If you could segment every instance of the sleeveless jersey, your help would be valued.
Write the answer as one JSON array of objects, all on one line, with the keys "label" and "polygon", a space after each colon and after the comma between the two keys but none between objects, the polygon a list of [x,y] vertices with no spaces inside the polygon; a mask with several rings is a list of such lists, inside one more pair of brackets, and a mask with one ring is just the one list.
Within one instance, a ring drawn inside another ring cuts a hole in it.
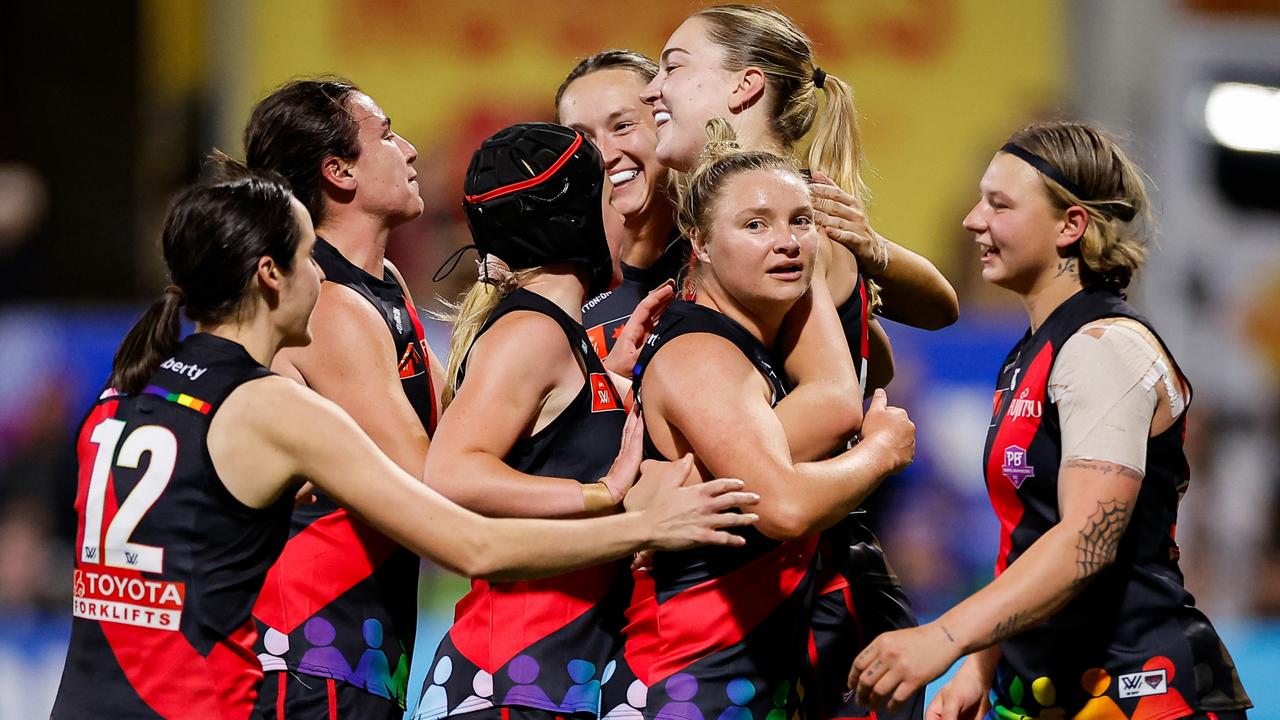
[{"label": "sleeveless jersey", "polygon": [[[415,717],[426,719],[480,713],[494,717],[500,707],[502,718],[551,714],[596,719],[599,713],[601,684],[608,680],[606,665],[619,646],[623,614],[630,591],[625,562],[612,562],[546,579],[516,582],[473,581],[471,590],[456,606],[454,624],[439,646]],[[620,448],[626,411],[599,358],[593,351],[583,327],[552,302],[531,291],[519,289],[501,301],[481,330],[481,334],[510,312],[529,311],[549,316],[560,325],[570,346],[586,367],[587,378],[580,392],[554,420],[533,435],[517,441],[503,461],[526,474],[574,478],[584,484],[595,483],[607,473]]]},{"label": "sleeveless jersey", "polygon": [[636,307],[650,292],[668,279],[675,279],[688,262],[689,242],[675,233],[662,255],[649,268],[637,268],[621,263],[623,281],[617,288],[600,294],[583,304],[583,321],[593,347],[602,359],[606,357]]},{"label": "sleeveless jersey", "polygon": [[[649,583],[640,575],[629,612],[625,653],[615,672],[623,677],[606,686],[606,704],[614,717],[624,717],[638,710],[646,717],[667,720],[699,720],[726,717],[790,717],[798,705],[797,682],[803,657],[812,597],[816,536],[788,542],[773,541],[752,527],[737,531],[748,541],[742,548],[704,547],[655,555]],[[775,405],[790,389],[770,351],[739,324],[712,309],[678,300],[667,310],[640,356],[636,376],[636,398],[640,402],[644,369],[669,341],[689,333],[708,333],[730,340],[769,382]],[[645,457],[667,460],[645,432]]]},{"label": "sleeveless jersey", "polygon": [[[1189,483],[1189,467],[1182,448],[1186,422],[1186,410],[1171,427],[1148,441],[1146,473],[1113,564],[1100,571],[1076,597],[1046,621],[1002,643],[1003,658],[997,669],[992,712],[997,716],[1076,717],[1158,720],[1251,707],[1228,652],[1183,585],[1174,533],[1178,504]],[[1046,391],[1057,351],[1079,328],[1099,318],[1124,317],[1151,326],[1113,290],[1096,289],[1080,291],[1055,309],[1036,332],[1028,331],[1010,352],[999,375],[985,451],[985,476],[990,498],[1002,526],[997,576],[1059,520],[1058,473],[1061,457],[1061,432],[1057,408]]]},{"label": "sleeveless jersey", "polygon": [[869,351],[869,312],[868,291],[865,277],[859,272],[852,292],[849,298],[837,308],[839,319],[854,362],[859,383],[865,395],[867,378],[867,366]]},{"label": "sleeveless jersey", "polygon": [[243,383],[270,375],[238,343],[198,332],[183,341],[177,353],[159,366],[139,395],[124,395],[108,388],[89,412],[78,433],[77,552],[73,578],[73,624],[69,650],[52,717],[61,720],[84,718],[248,718],[263,674],[252,649],[257,634],[249,614],[268,570],[286,540],[292,491],[265,509],[252,509],[234,498],[217,475],[207,449],[209,424],[227,396]]},{"label": "sleeveless jersey", "polygon": [[[820,535],[818,596],[813,611],[805,679],[804,716],[810,720],[870,717],[871,709],[857,705],[851,697],[846,698],[848,670],[857,654],[880,633],[918,625],[914,611],[875,534],[866,524],[867,512],[859,509]],[[866,393],[869,347],[869,297],[866,277],[859,272],[851,295],[837,310],[862,390]],[[894,712],[883,708],[875,715],[881,720],[906,720],[923,717],[923,688]]]},{"label": "sleeveless jersey", "polygon": [[[265,670],[290,671],[345,682],[404,706],[416,630],[418,557],[354,517],[319,491],[316,503],[295,508],[289,541],[267,580],[254,612],[261,635],[256,648]],[[378,279],[348,261],[330,244],[317,237],[314,253],[328,280],[350,288],[369,301],[385,321],[397,351],[402,389],[429,435],[433,431],[437,415],[423,330],[418,315],[389,269]]]}]

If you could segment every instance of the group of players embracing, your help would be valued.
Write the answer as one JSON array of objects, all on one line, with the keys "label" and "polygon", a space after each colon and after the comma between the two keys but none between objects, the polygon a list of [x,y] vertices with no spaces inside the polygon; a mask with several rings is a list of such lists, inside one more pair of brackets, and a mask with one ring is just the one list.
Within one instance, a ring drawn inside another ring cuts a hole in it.
[{"label": "group of players embracing", "polygon": [[[579,62],[555,94],[556,123],[519,123],[488,138],[471,157],[462,200],[478,257],[476,283],[455,306],[447,368],[436,361],[406,282],[384,255],[390,231],[422,213],[414,149],[370,96],[341,78],[293,80],[256,105],[244,133],[244,162],[220,156],[218,177],[183,191],[171,206],[161,239],[171,283],[120,345],[111,376],[80,430],[75,622],[54,718],[400,718],[412,691],[418,720],[787,720],[958,718],[1131,720],[1242,719],[1250,705],[1226,650],[1183,586],[1173,528],[1190,475],[1181,445],[1192,388],[1154,330],[1123,298],[1156,230],[1142,172],[1109,136],[1085,122],[1043,122],[1017,130],[992,158],[964,226],[974,234],[984,279],[1022,299],[1031,324],[999,372],[982,468],[1002,533],[993,582],[923,626],[858,506],[914,458],[915,426],[883,393],[894,372],[891,345],[876,316],[931,330],[958,317],[956,292],[928,260],[874,231],[867,218],[862,145],[850,86],[818,66],[810,40],[786,15],[754,6],[722,5],[695,12],[673,33],[656,61],[630,50],[607,50]],[[418,688],[407,687],[415,634],[418,555],[474,579]],[[963,657],[962,666],[925,709],[923,687]],[[197,331],[180,339],[183,312]]]}]

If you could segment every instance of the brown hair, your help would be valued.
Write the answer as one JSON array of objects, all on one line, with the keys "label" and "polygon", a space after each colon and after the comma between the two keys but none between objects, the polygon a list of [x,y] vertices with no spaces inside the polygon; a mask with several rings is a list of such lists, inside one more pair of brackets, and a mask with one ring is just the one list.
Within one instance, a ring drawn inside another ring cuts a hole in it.
[{"label": "brown hair", "polygon": [[557,121],[559,123],[559,105],[570,84],[580,78],[598,71],[613,69],[623,69],[631,71],[643,78],[646,83],[654,78],[658,71],[657,64],[650,58],[641,53],[625,49],[611,49],[597,53],[582,60],[570,71],[558,88],[555,95],[555,105]]},{"label": "brown hair", "polygon": [[161,243],[171,282],[161,297],[154,302],[126,335],[114,356],[109,386],[125,394],[136,394],[159,365],[177,351],[180,338],[180,309],[195,322],[209,324],[221,322],[239,312],[251,289],[259,259],[269,255],[284,272],[292,272],[295,253],[302,234],[291,204],[293,197],[284,179],[271,172],[252,172],[218,152],[213,159],[219,166],[219,179],[187,188],[174,200],[165,218]]},{"label": "brown hair", "polygon": [[1072,251],[1081,258],[1081,281],[1087,287],[1106,285],[1125,288],[1145,259],[1148,245],[1155,234],[1156,224],[1144,180],[1145,174],[1107,133],[1084,122],[1052,121],[1032,124],[1011,134],[1008,142],[1038,156],[1054,168],[1089,199],[1084,199],[1046,175],[1040,174],[1051,201],[1060,209],[1076,206],[1083,208],[1090,216],[1084,232]]},{"label": "brown hair", "polygon": [[359,125],[348,109],[349,98],[362,91],[350,81],[336,76],[294,80],[276,89],[254,107],[244,133],[246,163],[251,169],[274,171],[287,180],[294,194],[307,209],[314,223],[318,225],[324,220],[324,202],[322,164],[327,157],[334,156],[353,160],[360,155]]}]

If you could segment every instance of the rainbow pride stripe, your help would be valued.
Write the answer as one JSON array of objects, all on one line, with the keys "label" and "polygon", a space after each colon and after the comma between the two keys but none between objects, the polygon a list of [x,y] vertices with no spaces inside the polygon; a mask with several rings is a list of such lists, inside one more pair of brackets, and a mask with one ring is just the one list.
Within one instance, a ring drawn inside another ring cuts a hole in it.
[{"label": "rainbow pride stripe", "polygon": [[211,404],[189,395],[182,393],[171,392],[161,387],[152,385],[145,388],[144,393],[158,396],[166,400],[197,411],[203,414],[208,414],[212,408]]}]

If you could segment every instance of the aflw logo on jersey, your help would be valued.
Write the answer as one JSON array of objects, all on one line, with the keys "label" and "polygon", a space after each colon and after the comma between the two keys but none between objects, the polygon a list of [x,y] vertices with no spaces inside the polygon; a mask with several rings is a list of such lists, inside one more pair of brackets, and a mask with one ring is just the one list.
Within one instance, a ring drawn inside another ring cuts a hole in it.
[{"label": "aflw logo on jersey", "polygon": [[84,619],[125,624],[161,630],[178,631],[185,598],[185,585],[178,582],[150,580],[116,574],[106,570],[75,569],[74,576],[73,616]]},{"label": "aflw logo on jersey", "polygon": [[1166,671],[1162,669],[1150,671],[1120,675],[1119,697],[1124,698],[1130,698],[1164,694],[1168,691]]},{"label": "aflw logo on jersey", "polygon": [[1008,417],[1013,419],[1026,418],[1041,418],[1044,405],[1040,399],[1028,399],[1031,388],[1024,388],[1015,399],[1011,401],[1007,414]]}]

